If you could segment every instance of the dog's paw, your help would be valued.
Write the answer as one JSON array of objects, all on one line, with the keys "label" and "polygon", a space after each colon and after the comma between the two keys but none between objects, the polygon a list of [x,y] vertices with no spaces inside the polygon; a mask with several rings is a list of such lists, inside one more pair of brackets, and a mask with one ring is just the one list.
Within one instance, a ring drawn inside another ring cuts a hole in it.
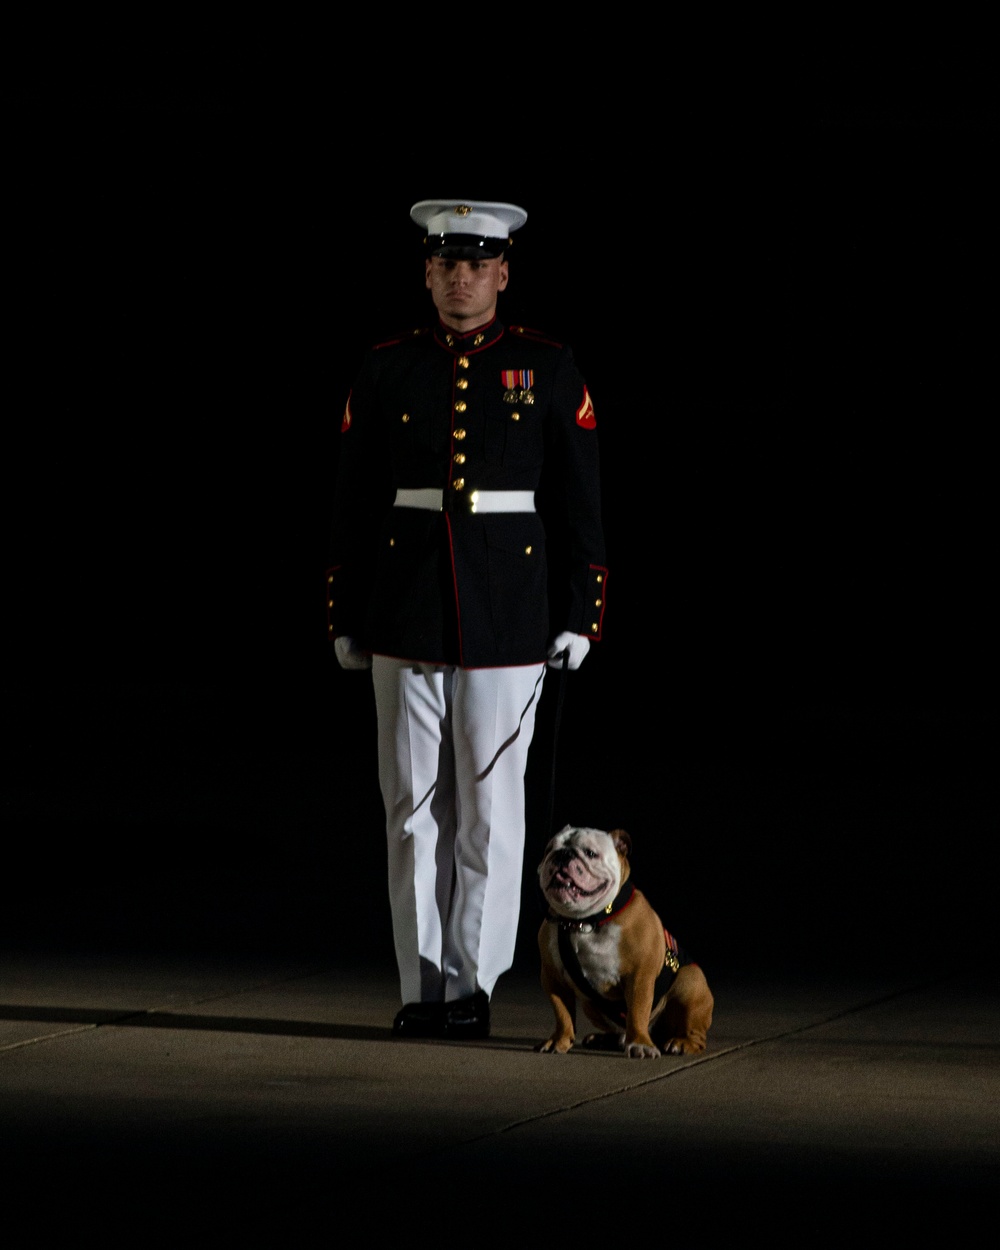
[{"label": "dog's paw", "polygon": [[536,1053],[566,1054],[573,1046],[574,1042],[573,1038],[552,1037],[538,1044],[534,1048]]},{"label": "dog's paw", "polygon": [[625,1045],[625,1054],[627,1058],[634,1059],[647,1059],[660,1057],[661,1052],[655,1045],[638,1042],[632,1042]]},{"label": "dog's paw", "polygon": [[661,1053],[674,1055],[699,1053],[705,1049],[705,1043],[696,1041],[689,1038],[671,1038],[664,1042]]}]

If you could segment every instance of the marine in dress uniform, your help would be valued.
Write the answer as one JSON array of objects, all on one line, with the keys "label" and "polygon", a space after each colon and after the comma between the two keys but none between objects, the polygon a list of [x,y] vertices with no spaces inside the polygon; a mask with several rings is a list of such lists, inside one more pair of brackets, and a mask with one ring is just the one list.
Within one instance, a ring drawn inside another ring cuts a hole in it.
[{"label": "marine in dress uniform", "polygon": [[[402,1000],[393,1031],[407,1036],[488,1036],[489,998],[497,979],[512,964],[518,919],[524,837],[524,774],[545,667],[568,653],[569,668],[577,668],[602,631],[607,575],[600,509],[599,461],[594,406],[570,349],[535,331],[500,323],[495,295],[507,285],[505,250],[528,214],[511,204],[439,200],[414,204],[410,216],[426,230],[427,283],[439,311],[438,323],[380,344],[368,352],[344,409],[328,586],[329,633],[343,668],[372,668],[378,720],[379,775],[387,822],[390,897]],[[450,289],[478,271],[487,284],[481,320],[475,300]]]}]

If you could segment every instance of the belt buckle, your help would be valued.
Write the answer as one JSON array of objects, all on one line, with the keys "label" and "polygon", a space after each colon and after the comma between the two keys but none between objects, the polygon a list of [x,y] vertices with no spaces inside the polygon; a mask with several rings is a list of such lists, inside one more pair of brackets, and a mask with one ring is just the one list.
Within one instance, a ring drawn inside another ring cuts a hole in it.
[{"label": "belt buckle", "polygon": [[452,487],[447,487],[443,493],[442,504],[442,509],[445,513],[471,515],[475,512],[475,501],[478,491],[472,490],[457,490]]}]

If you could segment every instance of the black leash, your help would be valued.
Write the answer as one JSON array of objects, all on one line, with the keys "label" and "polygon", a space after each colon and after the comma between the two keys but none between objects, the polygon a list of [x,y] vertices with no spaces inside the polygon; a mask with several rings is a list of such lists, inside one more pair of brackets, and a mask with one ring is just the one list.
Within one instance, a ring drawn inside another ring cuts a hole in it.
[{"label": "black leash", "polygon": [[566,684],[566,675],[568,670],[569,650],[562,651],[562,665],[560,670],[553,736],[552,759],[552,766],[550,782],[550,793],[548,815],[544,835],[544,842],[547,843],[554,831],[553,827],[555,794],[555,782],[558,738]]}]

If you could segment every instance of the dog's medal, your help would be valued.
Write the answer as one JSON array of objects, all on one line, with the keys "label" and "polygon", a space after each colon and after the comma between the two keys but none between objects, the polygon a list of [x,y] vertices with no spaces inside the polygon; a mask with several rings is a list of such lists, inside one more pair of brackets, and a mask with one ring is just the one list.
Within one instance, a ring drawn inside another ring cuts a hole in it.
[{"label": "dog's medal", "polygon": [[666,942],[665,967],[670,969],[673,973],[677,973],[681,966],[679,956],[680,950],[679,945],[674,937],[664,928],[664,934]]}]

